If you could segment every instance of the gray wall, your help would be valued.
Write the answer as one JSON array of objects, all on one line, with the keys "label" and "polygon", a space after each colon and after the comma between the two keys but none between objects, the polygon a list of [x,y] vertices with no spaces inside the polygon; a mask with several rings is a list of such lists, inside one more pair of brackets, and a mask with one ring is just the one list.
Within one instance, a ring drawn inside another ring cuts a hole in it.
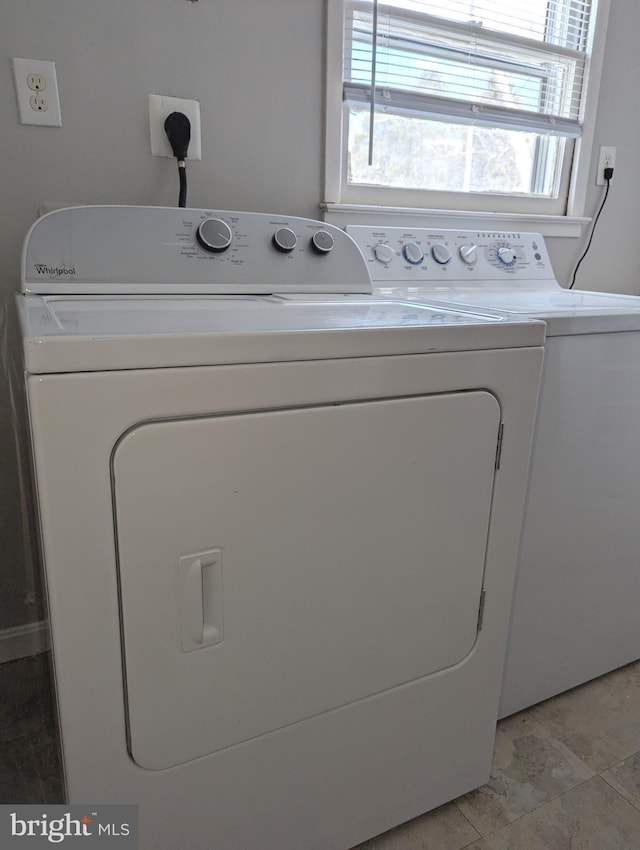
[{"label": "gray wall", "polygon": [[[599,145],[612,145],[617,147],[616,167],[607,203],[597,226],[591,249],[578,273],[576,288],[610,291],[636,295],[640,294],[640,265],[634,254],[639,241],[640,207],[640,113],[638,106],[640,98],[635,82],[640,72],[640,56],[636,37],[640,29],[640,4],[635,0],[611,0],[611,10],[600,91],[586,214],[594,214],[602,197],[603,188],[594,186]],[[572,239],[551,240],[550,249],[556,275],[563,284],[567,283],[574,264],[583,246]]]},{"label": "gray wall", "polygon": [[[198,0],[3,0],[0,15],[0,181],[2,284],[5,295],[16,287],[22,238],[42,202],[76,202],[174,205],[177,195],[175,168],[168,159],[151,158],[148,147],[147,105],[149,92],[199,99],[202,112],[203,161],[189,164],[189,204],[195,206],[282,212],[318,217],[322,190],[324,3],[320,0]],[[583,264],[577,286],[639,294],[640,280],[634,254],[640,185],[640,158],[636,154],[640,117],[631,87],[618,84],[624,73],[634,78],[638,67],[637,34],[640,30],[640,4],[635,0],[613,0],[595,144],[618,146],[616,175],[589,259]],[[3,377],[0,390],[0,629],[37,619],[41,612],[34,600],[34,557],[21,529],[21,494],[8,391]],[[64,127],[58,128],[29,127],[18,124],[11,63],[12,55],[56,61]],[[550,246],[558,278],[565,281],[580,247],[575,239],[554,239]],[[594,209],[601,192],[590,187],[589,210]],[[16,350],[15,327],[10,325],[9,353]],[[606,249],[620,255],[608,260]]]}]

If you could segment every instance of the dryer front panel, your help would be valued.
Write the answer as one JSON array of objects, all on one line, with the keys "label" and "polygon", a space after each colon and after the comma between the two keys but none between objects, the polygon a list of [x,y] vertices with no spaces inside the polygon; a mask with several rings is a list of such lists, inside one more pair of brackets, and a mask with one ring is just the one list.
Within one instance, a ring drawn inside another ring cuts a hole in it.
[{"label": "dryer front panel", "polygon": [[485,390],[147,423],[127,433],[114,451],[112,471],[116,520],[129,747],[133,759],[142,767],[161,770],[271,732],[440,671],[451,677],[475,644],[491,506],[500,408],[494,396]]}]

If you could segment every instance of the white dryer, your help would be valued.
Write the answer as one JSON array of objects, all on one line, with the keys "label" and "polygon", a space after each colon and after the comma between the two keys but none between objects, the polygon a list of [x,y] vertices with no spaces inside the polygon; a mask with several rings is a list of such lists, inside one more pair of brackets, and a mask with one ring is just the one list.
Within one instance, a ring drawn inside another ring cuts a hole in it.
[{"label": "white dryer", "polygon": [[379,294],[470,309],[504,310],[516,316],[543,319],[547,326],[545,360],[500,712],[503,717],[640,658],[640,619],[636,603],[640,595],[640,536],[637,529],[640,483],[640,299],[630,296],[562,289],[556,281],[542,236],[530,233],[353,227],[347,228],[361,247]]},{"label": "white dryer", "polygon": [[310,220],[238,212],[132,207],[85,207],[58,211],[38,220],[26,238],[20,311],[68,801],[140,805],[140,850],[343,850],[481,784],[489,774],[545,326],[373,298],[366,262],[345,232]]}]

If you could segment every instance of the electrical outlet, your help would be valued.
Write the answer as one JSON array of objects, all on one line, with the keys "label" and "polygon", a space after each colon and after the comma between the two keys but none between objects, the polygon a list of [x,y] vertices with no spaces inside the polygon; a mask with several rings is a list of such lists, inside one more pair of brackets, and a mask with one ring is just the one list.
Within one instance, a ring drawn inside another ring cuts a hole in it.
[{"label": "electrical outlet", "polygon": [[46,78],[39,74],[28,74],[27,79],[27,84],[30,89],[34,91],[43,91],[46,87]]},{"label": "electrical outlet", "polygon": [[44,112],[48,110],[48,102],[45,96],[41,95],[37,95],[33,94],[29,99],[29,103],[32,110],[39,112]]},{"label": "electrical outlet", "polygon": [[599,157],[596,178],[596,185],[603,186],[606,182],[604,175],[605,168],[615,168],[616,148],[611,146],[601,146],[599,150]]},{"label": "electrical outlet", "polygon": [[149,118],[151,151],[153,155],[173,158],[174,154],[168,141],[164,127],[165,119],[173,112],[180,112],[187,116],[191,124],[191,137],[187,156],[187,160],[202,160],[201,148],[200,106],[198,101],[151,94],[149,98]]},{"label": "electrical outlet", "polygon": [[13,67],[20,120],[21,124],[31,124],[45,126],[62,126],[61,114],[55,66],[54,62],[40,60],[20,58],[13,58]]}]

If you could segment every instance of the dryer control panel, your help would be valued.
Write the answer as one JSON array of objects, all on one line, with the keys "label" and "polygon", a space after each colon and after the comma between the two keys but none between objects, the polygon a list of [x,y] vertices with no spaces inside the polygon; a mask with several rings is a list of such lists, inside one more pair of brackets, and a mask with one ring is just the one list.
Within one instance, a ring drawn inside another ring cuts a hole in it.
[{"label": "dryer control panel", "polygon": [[557,286],[543,237],[539,234],[509,231],[424,229],[418,228],[367,226],[352,225],[345,228],[360,248],[374,283],[422,284],[447,286],[458,283],[468,286],[484,284],[513,287],[520,281],[551,282]]},{"label": "dryer control panel", "polygon": [[46,294],[125,294],[129,293],[174,294],[371,293],[371,282],[365,261],[351,237],[335,226],[305,218],[248,212],[175,208],[124,206],[87,206],[59,209],[37,220],[25,238],[22,267],[22,292]]}]

